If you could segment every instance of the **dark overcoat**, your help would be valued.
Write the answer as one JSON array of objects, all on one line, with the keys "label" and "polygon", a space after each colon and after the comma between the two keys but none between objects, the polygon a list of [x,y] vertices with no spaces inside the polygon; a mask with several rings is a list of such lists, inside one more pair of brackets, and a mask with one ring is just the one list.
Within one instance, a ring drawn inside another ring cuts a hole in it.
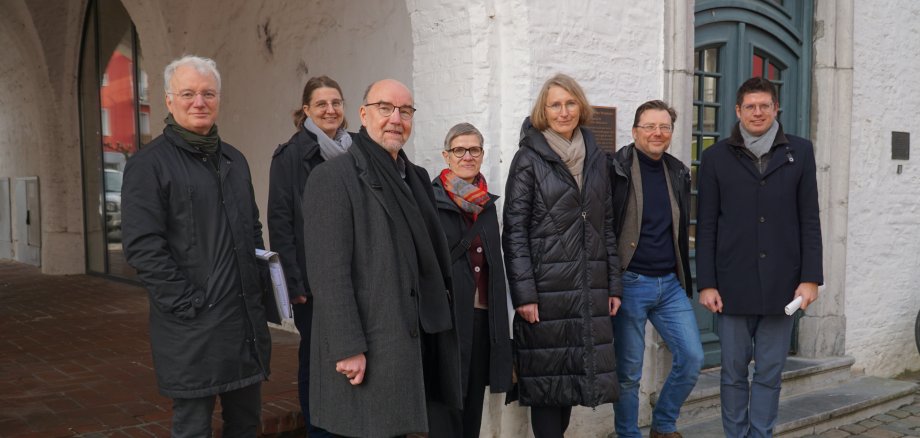
[{"label": "dark overcoat", "polygon": [[[412,284],[406,284],[399,274],[407,255],[399,253],[393,241],[395,233],[390,214],[400,214],[387,206],[381,193],[385,186],[369,168],[370,163],[360,148],[353,146],[345,154],[329,160],[314,170],[307,182],[303,205],[304,215],[307,270],[313,294],[315,310],[311,336],[310,403],[312,424],[337,434],[358,437],[387,437],[428,430],[425,384],[430,383],[429,391],[456,408],[460,405],[459,355],[456,343],[456,333],[452,328],[443,334],[453,336],[453,347],[440,350],[434,343],[445,340],[424,333],[420,324],[419,295]],[[361,353],[365,354],[367,363],[364,382],[354,387],[335,369],[336,362]],[[434,199],[426,170],[407,161],[406,173],[422,180],[427,189],[428,207],[437,223]],[[427,375],[423,372],[422,337],[427,351],[443,351],[437,369]],[[433,245],[444,252],[442,274],[450,275],[446,242],[438,224],[441,240]],[[370,141],[364,133],[355,136],[355,142]]]},{"label": "dark overcoat", "polygon": [[581,191],[566,166],[548,144],[543,134],[531,126],[528,118],[525,122],[519,149],[511,164],[505,195],[503,246],[512,301],[515,307],[538,302],[540,322],[531,325],[517,314],[514,319],[514,343],[516,350],[520,403],[529,406],[595,406],[616,401],[617,381],[608,297],[622,295],[610,188],[605,157],[597,147],[590,129],[581,128],[586,150]]},{"label": "dark overcoat", "polygon": [[771,149],[772,157],[762,174],[741,148],[745,147],[737,124],[730,137],[713,145],[703,152],[700,166],[696,252],[698,289],[717,288],[723,302],[723,313],[735,315],[780,315],[784,313],[784,306],[792,300],[796,287],[803,282],[823,283],[822,248],[814,147],[808,140],[784,133],[781,126]]},{"label": "dark overcoat", "polygon": [[291,300],[300,296],[312,297],[306,273],[305,265],[303,215],[300,206],[305,184],[312,170],[324,161],[315,135],[307,130],[300,128],[287,143],[279,145],[273,154],[270,173],[268,204],[268,223],[270,244],[273,251],[279,254]]},{"label": "dark overcoat", "polygon": [[[170,398],[196,398],[234,390],[268,378],[271,342],[262,301],[262,283],[254,249],[263,247],[259,214],[254,198],[249,167],[243,155],[231,145],[221,142],[219,177],[207,156],[190,146],[168,126],[163,133],[128,160],[124,174],[123,197],[123,239],[127,259],[149,292],[151,349],[160,392]],[[207,245],[218,221],[226,221],[230,229],[235,260],[238,281],[236,291],[214,287],[221,281],[212,270],[216,249]]]},{"label": "dark overcoat", "polygon": [[[508,299],[503,257],[501,251],[501,241],[495,202],[499,196],[489,193],[490,199],[476,220],[482,224],[479,235],[489,270],[488,301],[490,350],[489,365],[490,375],[488,383],[491,392],[496,393],[506,392],[511,389],[512,377],[512,353],[508,314]],[[452,260],[452,279],[456,325],[460,343],[462,388],[467,388],[473,339],[474,305],[476,284],[468,252],[464,251],[464,255]],[[433,182],[435,196],[440,218],[449,246],[453,249],[464,236],[470,227],[459,207],[450,199],[441,182],[440,178],[436,177]]]}]

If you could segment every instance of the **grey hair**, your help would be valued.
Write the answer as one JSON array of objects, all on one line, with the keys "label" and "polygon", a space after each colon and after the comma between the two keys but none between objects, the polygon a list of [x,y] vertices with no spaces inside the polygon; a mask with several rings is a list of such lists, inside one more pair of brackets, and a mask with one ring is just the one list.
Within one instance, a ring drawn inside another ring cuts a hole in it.
[{"label": "grey hair", "polygon": [[195,69],[199,74],[211,74],[216,79],[217,91],[219,93],[221,89],[221,78],[215,61],[211,59],[192,55],[187,55],[174,60],[164,68],[164,90],[168,95],[171,91],[170,86],[172,78],[178,68],[182,66],[188,66]]},{"label": "grey hair", "polygon": [[482,134],[476,127],[469,123],[463,122],[455,125],[449,130],[445,138],[444,145],[444,150],[450,150],[450,142],[457,137],[465,135],[476,135],[479,139],[481,146],[484,146],[484,139]]}]

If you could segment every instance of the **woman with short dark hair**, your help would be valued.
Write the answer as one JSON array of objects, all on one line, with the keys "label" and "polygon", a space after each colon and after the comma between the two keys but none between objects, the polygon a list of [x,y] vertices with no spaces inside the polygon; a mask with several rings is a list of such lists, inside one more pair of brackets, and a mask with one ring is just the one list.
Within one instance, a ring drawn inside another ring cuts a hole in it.
[{"label": "woman with short dark hair", "polygon": [[446,135],[442,155],[447,166],[433,182],[435,198],[441,223],[451,250],[455,324],[460,342],[461,380],[464,400],[462,413],[449,410],[432,414],[430,437],[437,438],[446,436],[465,437],[479,437],[485,389],[488,385],[492,393],[506,392],[511,388],[512,364],[506,287],[498,221],[495,204],[498,197],[488,192],[487,183],[480,170],[485,155],[483,137],[479,130],[469,123],[460,123],[451,128]]}]

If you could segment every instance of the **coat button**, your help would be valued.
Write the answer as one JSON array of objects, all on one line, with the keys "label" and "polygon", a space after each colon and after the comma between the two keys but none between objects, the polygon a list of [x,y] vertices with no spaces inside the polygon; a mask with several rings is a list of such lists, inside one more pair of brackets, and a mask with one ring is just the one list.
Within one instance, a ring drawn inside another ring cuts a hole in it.
[{"label": "coat button", "polygon": [[761,186],[765,186],[766,185],[766,181],[765,180],[761,180],[760,183]]},{"label": "coat button", "polygon": [[630,242],[630,247],[634,248],[636,247],[636,243],[634,242]]},{"label": "coat button", "polygon": [[766,220],[765,217],[761,216],[759,219],[760,224],[761,223],[765,223]]},{"label": "coat button", "polygon": [[761,252],[760,254],[760,258],[763,259],[764,259],[768,256],[767,255],[765,252]]}]

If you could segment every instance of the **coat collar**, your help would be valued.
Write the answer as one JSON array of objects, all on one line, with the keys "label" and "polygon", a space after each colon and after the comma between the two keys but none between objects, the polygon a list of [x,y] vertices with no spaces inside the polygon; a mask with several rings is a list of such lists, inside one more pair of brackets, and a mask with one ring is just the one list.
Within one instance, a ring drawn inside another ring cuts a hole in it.
[{"label": "coat collar", "polygon": [[[789,147],[790,142],[785,134],[781,123],[780,122],[776,136],[770,150],[772,154],[768,163],[762,174],[758,171],[751,160],[747,158],[744,151],[745,147],[743,139],[740,132],[740,123],[736,123],[732,131],[731,135],[726,142],[734,151],[737,158],[741,161],[743,166],[757,178],[765,178],[785,164],[794,163],[794,152]],[[785,153],[775,153],[779,146],[785,146]]]}]

